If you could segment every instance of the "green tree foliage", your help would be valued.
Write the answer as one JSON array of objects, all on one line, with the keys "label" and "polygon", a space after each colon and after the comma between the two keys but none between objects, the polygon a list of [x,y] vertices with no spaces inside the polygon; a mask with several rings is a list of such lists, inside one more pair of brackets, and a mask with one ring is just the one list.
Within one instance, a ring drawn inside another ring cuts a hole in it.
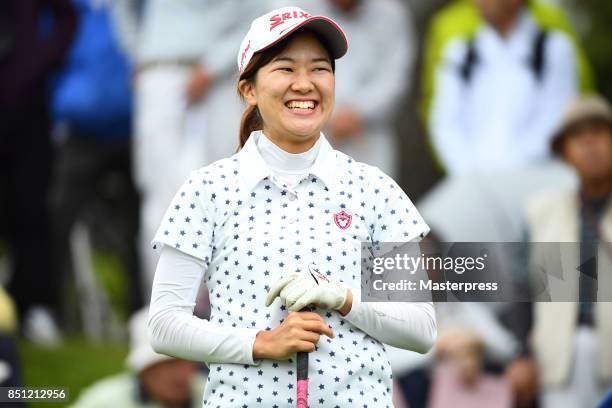
[{"label": "green tree foliage", "polygon": [[582,13],[584,18],[581,22],[582,40],[583,46],[594,69],[598,91],[604,95],[608,100],[612,100],[612,1],[608,0],[568,0],[567,2],[573,9]]}]

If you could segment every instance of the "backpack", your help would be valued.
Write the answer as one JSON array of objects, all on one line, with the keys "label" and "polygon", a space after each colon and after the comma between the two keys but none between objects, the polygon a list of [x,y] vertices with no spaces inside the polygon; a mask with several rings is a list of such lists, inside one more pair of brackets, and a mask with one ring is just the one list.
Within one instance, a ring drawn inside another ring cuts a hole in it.
[{"label": "backpack", "polygon": [[[531,55],[528,62],[529,67],[538,82],[542,82],[543,73],[545,66],[545,51],[548,33],[545,29],[540,29],[533,40]],[[475,38],[473,37],[468,41],[467,50],[464,60],[460,66],[460,71],[462,79],[467,83],[470,83],[475,66],[479,63],[479,57],[475,45]]]}]

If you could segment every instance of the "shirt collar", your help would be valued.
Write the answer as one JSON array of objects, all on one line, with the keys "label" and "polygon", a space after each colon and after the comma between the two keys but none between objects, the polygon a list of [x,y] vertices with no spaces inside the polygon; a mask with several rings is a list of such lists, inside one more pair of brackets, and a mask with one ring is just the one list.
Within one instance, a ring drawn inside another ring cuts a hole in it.
[{"label": "shirt collar", "polygon": [[252,191],[261,180],[272,175],[271,169],[267,165],[257,149],[256,141],[259,136],[260,131],[253,131],[249,136],[245,144],[238,154],[241,178],[242,178],[248,190]]},{"label": "shirt collar", "polygon": [[[240,166],[240,174],[249,192],[252,191],[261,180],[272,175],[272,171],[261,156],[256,145],[257,138],[261,136],[261,131],[253,131],[245,144],[238,154],[238,158]],[[333,148],[327,140],[323,133],[320,133],[321,145],[318,153],[313,165],[310,170],[310,173],[323,181],[326,186],[331,189],[339,188],[342,183],[339,177],[341,176],[336,154]]]},{"label": "shirt collar", "polygon": [[530,14],[529,10],[525,8],[525,9],[521,11],[514,26],[509,34],[508,40],[511,47],[519,56],[519,57],[525,54],[529,55],[532,51],[534,39],[538,31],[538,26],[537,24]]},{"label": "shirt collar", "polygon": [[527,54],[528,56],[531,51],[533,42],[533,38],[536,34],[538,30],[537,24],[531,15],[529,9],[525,8],[519,12],[519,13],[513,26],[505,38],[501,36],[491,24],[485,24],[481,32],[484,37],[485,45],[494,49],[499,49],[500,45],[505,50],[511,50],[512,54],[522,59]]},{"label": "shirt collar", "polygon": [[342,174],[335,151],[322,132],[321,135],[321,144],[319,152],[311,169],[310,172],[318,178],[322,180],[325,185],[330,189],[339,189],[343,182],[341,178]]}]

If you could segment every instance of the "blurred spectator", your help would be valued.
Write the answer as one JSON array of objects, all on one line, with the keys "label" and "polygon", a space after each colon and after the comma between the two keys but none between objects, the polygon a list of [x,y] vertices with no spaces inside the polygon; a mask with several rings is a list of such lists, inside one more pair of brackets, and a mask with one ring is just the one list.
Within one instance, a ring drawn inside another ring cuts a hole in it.
[{"label": "blurred spectator", "polygon": [[144,284],[149,293],[157,259],[149,245],[161,218],[178,187],[189,172],[235,152],[237,146],[238,124],[243,109],[235,90],[236,72],[235,53],[244,34],[243,29],[257,13],[260,2],[235,0],[217,1],[187,0],[117,0],[117,11],[123,43],[131,47],[136,59],[135,84],[134,177],[142,198],[140,234],[140,246],[142,265],[146,278]]},{"label": "blurred spectator", "polygon": [[455,329],[448,329],[441,341],[436,346],[436,354],[439,361],[429,400],[428,407],[433,408],[442,408],[452,406],[458,408],[471,408],[484,407],[489,408],[500,407],[511,408],[513,400],[509,384],[498,377],[482,373],[482,368],[484,357],[484,348],[480,336],[463,327]]},{"label": "blurred spectator", "polygon": [[[424,216],[443,241],[509,242],[522,240],[522,209],[527,198],[534,192],[549,189],[551,185],[572,185],[572,178],[565,168],[556,163],[543,160],[548,156],[548,143],[560,119],[564,103],[578,91],[578,72],[583,65],[577,57],[579,53],[566,34],[567,27],[558,10],[535,2],[478,0],[474,2],[456,1],[435,18],[431,28],[426,58],[426,67],[438,58],[434,84],[425,82],[425,90],[434,89],[432,110],[429,118],[432,140],[450,177],[438,185],[418,204]],[[536,379],[534,366],[524,356],[529,317],[521,314],[513,304],[473,304],[490,316],[488,326],[496,330],[473,330],[482,326],[482,319],[471,313],[466,314],[458,329],[467,330],[488,350],[493,341],[485,341],[493,331],[506,332],[516,345],[513,351],[497,361],[483,360],[483,369],[504,375],[517,406],[531,406],[534,402]],[[438,313],[439,321],[453,317],[449,310]],[[466,349],[458,354],[475,356]]]},{"label": "blurred spectator", "polygon": [[[411,16],[407,7],[398,0],[309,0],[300,2],[300,6],[312,14],[325,15],[337,21],[343,28],[351,40],[349,51],[344,58],[338,60],[336,68],[336,107],[325,132],[334,147],[358,160],[378,167],[393,178],[397,179],[399,170],[398,139],[393,127],[402,98],[409,89],[415,55],[415,41]],[[290,1],[274,0],[274,7],[293,5]]]},{"label": "blurred spectator", "polygon": [[2,286],[0,286],[0,332],[7,333],[11,333],[16,331],[17,327],[17,319],[15,307],[13,301],[8,294],[7,294]]},{"label": "blurred spectator", "polygon": [[444,46],[440,63],[436,69],[434,90],[429,125],[433,146],[448,174],[453,175],[463,174],[480,169],[518,169],[528,164],[541,161],[548,156],[548,142],[559,121],[563,107],[578,91],[577,54],[570,38],[560,30],[541,24],[526,0],[476,0],[476,4],[485,22],[470,34],[456,37]]},{"label": "blurred spectator", "polygon": [[[564,255],[565,259],[573,258],[574,265],[580,265],[579,275],[564,275],[564,281],[575,281],[578,302],[551,302],[534,304],[533,351],[540,373],[542,388],[541,406],[560,408],[595,406],[612,384],[612,304],[597,298],[605,290],[609,290],[609,267],[612,255],[608,244],[598,245],[612,241],[612,209],[609,201],[612,191],[612,110],[606,101],[596,96],[587,96],[574,101],[568,108],[561,127],[552,142],[553,150],[575,169],[580,179],[579,190],[550,193],[534,198],[527,208],[528,237],[534,242],[571,242],[580,243],[575,252],[568,249]],[[550,276],[554,271],[547,271]]]},{"label": "blurred spectator", "polygon": [[499,393],[500,401],[514,401],[517,397],[511,392],[512,382],[505,381],[500,375],[506,366],[518,356],[520,351],[520,343],[513,329],[504,326],[499,319],[503,312],[499,306],[473,302],[469,303],[447,303],[441,302],[436,305],[436,314],[438,318],[439,336],[434,350],[424,357],[410,355],[397,349],[386,346],[394,372],[394,376],[398,378],[404,398],[411,408],[423,408],[433,401],[437,404],[443,404],[446,399],[441,399],[440,393],[452,392],[455,397],[467,402],[477,400],[491,392]]},{"label": "blurred spectator", "polygon": [[[0,188],[2,199],[6,201],[7,212],[2,215],[7,225],[8,235],[14,266],[12,277],[9,288],[24,322],[24,331],[31,339],[52,342],[57,339],[57,331],[50,311],[53,301],[49,290],[55,278],[49,270],[50,260],[48,233],[47,197],[51,171],[52,153],[49,128],[47,84],[51,71],[59,65],[69,47],[76,25],[76,15],[68,0],[3,0],[0,5]],[[52,24],[43,24],[43,17]]]},{"label": "blurred spectator", "polygon": [[107,408],[113,406],[125,408],[201,407],[205,380],[198,371],[198,366],[195,362],[175,359],[171,357],[155,353],[149,343],[147,333],[147,323],[148,309],[142,309],[131,318],[129,326],[130,338],[130,350],[127,360],[127,364],[130,371],[102,380],[83,391],[72,407],[77,408]]},{"label": "blurred spectator", "polygon": [[54,297],[55,310],[61,311],[60,298],[70,266],[69,246],[71,230],[95,197],[101,195],[105,184],[112,184],[117,205],[110,210],[115,214],[122,214],[121,225],[113,229],[120,243],[116,249],[129,278],[130,288],[128,292],[130,314],[143,306],[143,296],[137,261],[138,199],[133,183],[130,150],[131,114],[130,66],[116,39],[109,3],[96,0],[71,0],[79,13],[80,25],[68,58],[54,86],[52,99],[53,119],[58,123],[58,127],[67,132],[67,137],[59,142],[51,198],[53,237],[53,251],[57,272],[49,291]]},{"label": "blurred spectator", "polygon": [[[429,116],[433,94],[436,87],[435,77],[445,49],[450,40],[461,37],[473,37],[475,32],[483,25],[483,18],[476,5],[475,0],[451,0],[447,5],[436,13],[431,20],[426,35],[425,53],[422,74],[423,78],[421,108],[425,119]],[[579,77],[580,89],[583,93],[592,91],[594,87],[593,69],[590,64],[564,11],[557,6],[548,2],[538,0],[528,1],[527,5],[533,17],[542,28],[559,30],[567,34],[572,41],[578,60],[577,70]],[[585,6],[582,2],[581,8]]]},{"label": "blurred spectator", "polygon": [[[21,365],[19,358],[15,333],[17,326],[15,307],[11,299],[0,285],[0,387],[19,387],[23,386],[21,375]],[[15,403],[13,404],[3,403],[3,406],[12,407],[25,407],[25,403]]]}]

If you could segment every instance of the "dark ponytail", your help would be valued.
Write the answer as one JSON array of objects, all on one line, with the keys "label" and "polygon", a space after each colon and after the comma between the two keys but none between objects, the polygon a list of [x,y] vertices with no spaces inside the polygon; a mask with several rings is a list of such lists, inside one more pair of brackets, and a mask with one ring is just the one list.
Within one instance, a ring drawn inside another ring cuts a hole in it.
[{"label": "dark ponytail", "polygon": [[[284,50],[292,36],[289,36],[273,46],[263,51],[256,53],[252,58],[240,76],[237,86],[237,93],[244,102],[244,97],[240,90],[240,81],[245,80],[254,86],[256,73],[262,67],[266,65],[279,54]],[[242,115],[239,131],[239,146],[237,150],[240,150],[246,143],[251,133],[257,130],[263,130],[263,120],[257,107],[248,105]],[[323,45],[328,52],[332,67],[332,71],[335,71],[335,61],[332,56],[329,45],[322,37],[315,33],[313,33]]]},{"label": "dark ponytail", "polygon": [[263,130],[263,122],[259,113],[257,106],[248,105],[242,115],[241,120],[239,134],[239,150],[245,145],[248,138],[253,131],[259,130]]},{"label": "dark ponytail", "polygon": [[[253,86],[255,83],[255,77],[258,70],[272,60],[280,51],[275,46],[263,52],[254,55],[249,63],[239,78],[237,90],[239,96],[244,102],[244,97],[240,90],[240,81],[245,80]],[[242,115],[239,130],[239,145],[237,150],[240,150],[246,143],[252,131],[263,130],[263,120],[258,110],[257,106],[247,105]]]}]

